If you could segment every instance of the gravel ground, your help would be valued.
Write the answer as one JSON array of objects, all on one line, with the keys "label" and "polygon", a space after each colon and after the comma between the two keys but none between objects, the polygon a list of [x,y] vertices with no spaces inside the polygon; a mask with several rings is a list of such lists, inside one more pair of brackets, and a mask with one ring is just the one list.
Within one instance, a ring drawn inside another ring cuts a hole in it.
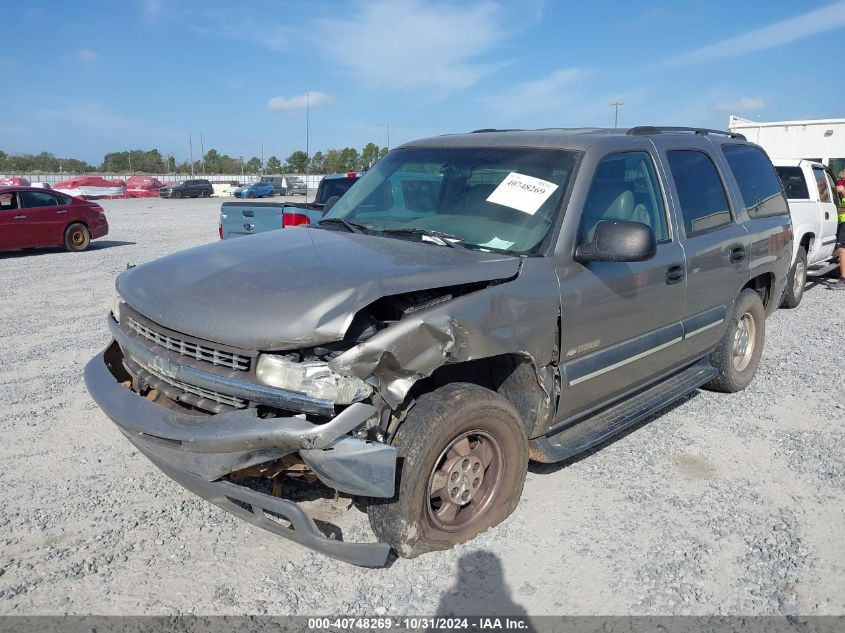
[{"label": "gravel ground", "polygon": [[[219,200],[149,200],[105,201],[112,232],[83,254],[48,251],[0,254],[0,614],[289,614],[524,613],[535,614],[845,614],[845,475],[842,352],[845,348],[845,295],[811,287],[798,310],[776,312],[768,322],[766,348],[758,375],[748,390],[731,396],[701,392],[585,457],[561,466],[532,466],[521,502],[511,519],[461,547],[370,571],[339,563],[243,523],[174,484],[134,450],[89,398],[81,380],[85,362],[108,343],[104,319],[115,276],[127,266],[216,239]],[[321,504],[321,515],[341,525],[346,539],[371,539],[365,516],[343,498]]]}]

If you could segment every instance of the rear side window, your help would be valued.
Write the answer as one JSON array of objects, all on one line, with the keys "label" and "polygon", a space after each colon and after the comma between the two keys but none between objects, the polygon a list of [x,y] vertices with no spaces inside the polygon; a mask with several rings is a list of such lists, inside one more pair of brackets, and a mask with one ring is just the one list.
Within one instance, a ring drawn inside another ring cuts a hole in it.
[{"label": "rear side window", "polygon": [[678,196],[687,236],[731,223],[732,219],[726,193],[720,177],[711,158],[702,152],[694,150],[672,150],[667,153],[670,167]]},{"label": "rear side window", "polygon": [[17,198],[16,194],[13,192],[2,192],[0,195],[0,211],[13,210],[18,209]]},{"label": "rear side window", "polygon": [[20,194],[22,206],[24,208],[31,208],[53,206],[57,206],[56,198],[51,194],[42,192],[28,191],[22,191]]},{"label": "rear side window", "polygon": [[825,175],[825,171],[821,168],[813,167],[813,172],[817,185],[819,196],[819,200],[822,202],[831,202],[832,200],[830,190]]},{"label": "rear side window", "polygon": [[754,218],[788,214],[789,210],[784,196],[780,181],[770,161],[762,151],[754,147],[739,145],[723,145],[723,152],[739,187],[745,208],[750,217]]},{"label": "rear side window", "polygon": [[809,200],[810,198],[805,178],[804,179],[803,170],[799,167],[777,166],[776,171],[784,189],[787,199],[794,200]]}]

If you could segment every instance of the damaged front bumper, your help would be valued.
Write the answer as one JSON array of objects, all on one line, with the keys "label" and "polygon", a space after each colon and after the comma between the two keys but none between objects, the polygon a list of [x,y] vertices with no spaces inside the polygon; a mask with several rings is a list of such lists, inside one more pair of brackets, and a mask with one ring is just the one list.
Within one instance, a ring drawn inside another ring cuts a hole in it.
[{"label": "damaged front bumper", "polygon": [[[386,563],[390,546],[382,543],[347,543],[325,537],[308,514],[294,502],[265,494],[221,479],[230,473],[296,452],[324,484],[339,491],[361,496],[390,497],[395,493],[396,447],[351,437],[348,433],[361,425],[374,414],[375,408],[365,403],[352,404],[324,425],[316,425],[298,417],[276,418],[259,418],[253,408],[214,415],[191,415],[156,404],[124,387],[110,370],[108,358],[121,358],[116,342],[111,347],[91,360],[85,370],[86,385],[93,398],[132,443],[167,475],[191,491],[236,516],[267,530],[337,559],[362,566],[380,566]],[[267,512],[277,515],[291,523],[289,528],[268,517]]]}]

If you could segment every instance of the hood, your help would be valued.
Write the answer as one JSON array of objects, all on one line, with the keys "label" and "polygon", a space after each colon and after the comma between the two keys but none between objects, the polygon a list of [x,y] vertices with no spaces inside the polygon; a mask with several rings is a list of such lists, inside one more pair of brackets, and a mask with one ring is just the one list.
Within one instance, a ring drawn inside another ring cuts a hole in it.
[{"label": "hood", "polygon": [[245,239],[227,240],[183,251],[126,271],[117,280],[117,290],[131,307],[162,326],[200,338],[245,349],[266,350],[295,349],[342,339],[355,313],[383,296],[433,288],[513,277],[519,269],[519,257],[463,250],[405,240],[313,228],[299,227],[262,233]]}]

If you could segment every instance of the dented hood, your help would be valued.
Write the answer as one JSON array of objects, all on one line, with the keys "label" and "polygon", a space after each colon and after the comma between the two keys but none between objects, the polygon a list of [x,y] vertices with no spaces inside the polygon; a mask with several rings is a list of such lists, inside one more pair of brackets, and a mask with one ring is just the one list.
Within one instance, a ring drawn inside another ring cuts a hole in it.
[{"label": "dented hood", "polygon": [[518,273],[519,257],[478,252],[398,239],[313,228],[297,227],[189,249],[128,270],[117,279],[117,290],[130,306],[148,318],[168,328],[206,340],[253,350],[295,349],[341,339],[357,311],[383,296],[466,283],[510,278]]}]

